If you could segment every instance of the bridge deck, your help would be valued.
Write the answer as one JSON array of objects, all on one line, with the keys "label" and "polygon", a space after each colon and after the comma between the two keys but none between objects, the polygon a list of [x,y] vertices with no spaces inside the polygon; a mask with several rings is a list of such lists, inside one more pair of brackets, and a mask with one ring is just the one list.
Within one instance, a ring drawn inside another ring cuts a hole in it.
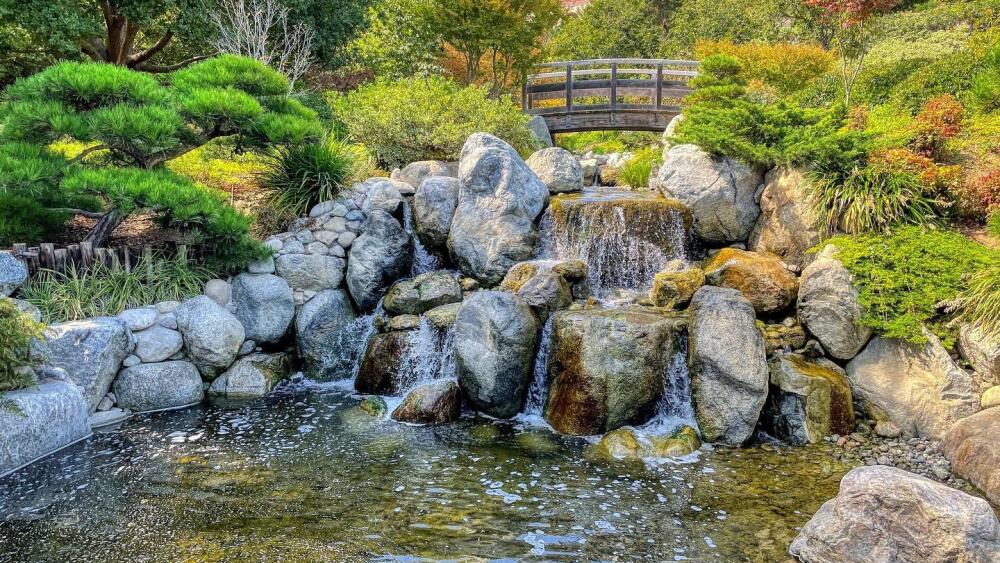
[{"label": "bridge deck", "polygon": [[671,119],[680,113],[683,98],[692,91],[688,81],[697,74],[698,63],[693,61],[646,59],[600,59],[592,60],[554,62],[538,65],[543,72],[528,76],[522,94],[522,107],[527,114],[543,116],[552,134],[593,130],[632,130],[663,131]]}]

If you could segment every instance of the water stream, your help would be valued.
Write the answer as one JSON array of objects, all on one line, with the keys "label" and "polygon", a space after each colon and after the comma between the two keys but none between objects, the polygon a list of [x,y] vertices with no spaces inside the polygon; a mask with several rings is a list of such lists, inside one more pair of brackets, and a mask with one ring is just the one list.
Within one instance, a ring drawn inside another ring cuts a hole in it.
[{"label": "water stream", "polygon": [[405,231],[410,234],[414,245],[414,259],[411,268],[410,277],[414,277],[421,274],[439,269],[442,267],[440,258],[429,251],[422,243],[416,233],[414,223],[412,207],[412,198],[405,198],[403,209],[403,226]]}]

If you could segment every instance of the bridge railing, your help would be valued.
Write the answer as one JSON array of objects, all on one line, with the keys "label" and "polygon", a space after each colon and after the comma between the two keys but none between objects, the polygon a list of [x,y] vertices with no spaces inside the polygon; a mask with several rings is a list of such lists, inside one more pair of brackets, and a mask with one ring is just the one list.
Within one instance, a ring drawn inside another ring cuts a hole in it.
[{"label": "bridge railing", "polygon": [[527,113],[535,115],[558,115],[587,112],[678,112],[681,99],[692,91],[688,83],[697,73],[698,62],[694,61],[650,59],[594,59],[589,60],[551,62],[538,65],[540,72],[528,76],[522,91],[522,108]]}]

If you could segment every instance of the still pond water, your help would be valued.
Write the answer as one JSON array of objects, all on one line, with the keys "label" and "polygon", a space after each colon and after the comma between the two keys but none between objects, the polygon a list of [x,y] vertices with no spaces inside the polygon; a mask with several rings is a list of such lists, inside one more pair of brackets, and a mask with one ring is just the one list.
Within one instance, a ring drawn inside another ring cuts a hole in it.
[{"label": "still pond water", "polygon": [[265,400],[243,405],[218,405],[136,417],[0,481],[0,561],[413,561],[434,560],[619,561],[623,560],[784,561],[791,538],[823,501],[835,495],[840,478],[848,468],[830,459],[825,446],[794,448],[759,446],[738,450],[704,448],[685,462],[654,465],[609,461],[592,456],[587,440],[558,436],[541,427],[471,418],[443,427],[411,427],[376,419],[364,413],[343,389],[292,384]]}]

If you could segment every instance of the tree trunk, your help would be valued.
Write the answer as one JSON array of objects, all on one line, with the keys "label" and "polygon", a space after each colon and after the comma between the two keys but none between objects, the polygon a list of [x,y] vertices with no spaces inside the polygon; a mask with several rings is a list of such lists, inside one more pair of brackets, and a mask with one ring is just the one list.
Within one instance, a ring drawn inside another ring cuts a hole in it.
[{"label": "tree trunk", "polygon": [[104,16],[105,28],[105,37],[103,42],[96,38],[90,38],[81,43],[81,50],[93,60],[127,67],[133,70],[155,73],[163,73],[172,71],[209,57],[204,55],[195,56],[175,64],[161,65],[150,64],[149,60],[164,49],[172,40],[174,32],[168,29],[162,37],[149,48],[135,53],[135,41],[141,31],[138,25],[128,20],[126,16],[117,12],[117,8],[107,0],[100,0],[98,3]]},{"label": "tree trunk", "polygon": [[115,210],[111,210],[100,219],[86,236],[83,242],[89,242],[96,248],[103,246],[105,242],[109,239],[114,230],[124,221],[125,216]]}]

